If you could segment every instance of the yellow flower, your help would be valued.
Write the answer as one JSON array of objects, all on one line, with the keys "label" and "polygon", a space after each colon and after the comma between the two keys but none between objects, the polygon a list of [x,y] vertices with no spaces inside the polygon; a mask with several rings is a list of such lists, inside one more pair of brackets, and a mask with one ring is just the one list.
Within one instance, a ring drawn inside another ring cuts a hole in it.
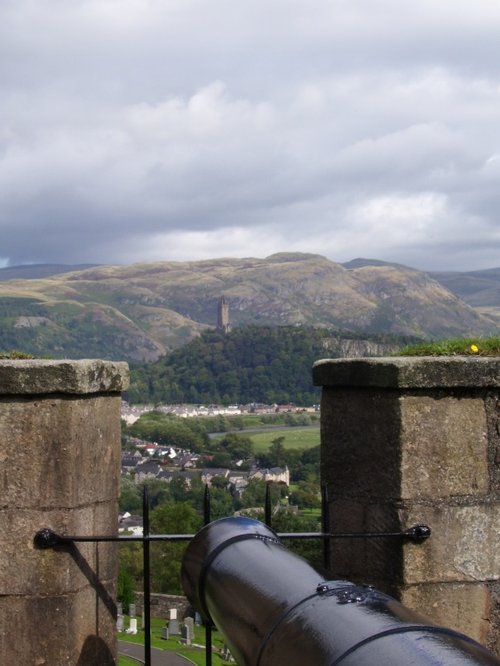
[{"label": "yellow flower", "polygon": [[478,353],[479,351],[478,345],[472,344],[471,343],[470,348],[473,353]]}]

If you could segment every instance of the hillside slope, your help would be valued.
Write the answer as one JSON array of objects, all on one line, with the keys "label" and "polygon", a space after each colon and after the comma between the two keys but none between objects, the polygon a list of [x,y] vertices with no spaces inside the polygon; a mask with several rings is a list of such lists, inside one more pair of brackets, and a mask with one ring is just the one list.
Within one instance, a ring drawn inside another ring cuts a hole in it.
[{"label": "hillside slope", "polygon": [[500,268],[493,268],[479,271],[461,272],[435,272],[431,274],[432,277],[464,301],[476,309],[480,313],[489,315],[500,323]]},{"label": "hillside slope", "polygon": [[499,330],[493,320],[480,314],[427,274],[399,265],[364,265],[346,267],[318,255],[281,253],[262,259],[218,259],[194,262],[170,262],[116,266],[101,266],[54,275],[40,279],[0,281],[0,349],[20,348],[33,353],[62,357],[98,356],[104,358],[151,361],[197,337],[205,329],[215,326],[218,301],[223,293],[229,302],[231,322],[235,327],[248,324],[310,326],[355,332],[378,333],[434,338],[462,335],[480,335]]}]

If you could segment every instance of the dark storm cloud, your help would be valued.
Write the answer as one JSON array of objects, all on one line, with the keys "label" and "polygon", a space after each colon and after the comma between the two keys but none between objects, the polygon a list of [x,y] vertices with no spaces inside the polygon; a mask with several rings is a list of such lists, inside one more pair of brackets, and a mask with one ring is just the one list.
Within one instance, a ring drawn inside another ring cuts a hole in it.
[{"label": "dark storm cloud", "polygon": [[117,263],[130,261],[256,255],[285,250],[317,251],[339,261],[367,255],[426,268],[461,269],[498,265],[500,234],[498,225],[500,164],[500,62],[496,55],[500,34],[500,5],[487,1],[423,2],[350,0],[252,2],[169,0],[39,0],[4,0],[0,7],[0,223],[2,237],[0,256],[11,263],[52,261]]}]

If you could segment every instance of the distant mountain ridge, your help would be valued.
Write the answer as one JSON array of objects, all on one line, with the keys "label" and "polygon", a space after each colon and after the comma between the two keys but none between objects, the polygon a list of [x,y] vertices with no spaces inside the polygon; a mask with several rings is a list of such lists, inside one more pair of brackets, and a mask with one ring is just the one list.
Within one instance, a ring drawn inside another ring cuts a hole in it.
[{"label": "distant mountain ridge", "polygon": [[[500,325],[500,267],[487,269],[470,271],[431,271],[427,274],[465,302],[473,307],[478,312],[487,316]],[[376,259],[358,258],[342,264],[346,268],[360,268],[368,266],[389,266],[406,269],[410,268],[398,263],[385,262]]]},{"label": "distant mountain ridge", "polygon": [[[250,324],[272,326],[309,326],[360,333],[400,335],[427,339],[471,335],[486,335],[500,330],[494,312],[478,311],[465,301],[473,294],[461,296],[445,285],[454,281],[446,274],[430,274],[402,265],[358,258],[342,266],[320,255],[296,253],[279,253],[266,258],[216,259],[203,261],[146,263],[122,266],[95,266],[87,267],[51,266],[43,277],[1,280],[2,271],[15,269],[0,269],[0,349],[16,349],[58,357],[70,356],[76,358],[95,356],[134,361],[151,361],[197,337],[204,330],[215,327],[219,299],[223,294],[229,303],[231,323],[235,327]],[[493,295],[500,269],[491,269],[486,277],[464,274],[467,285],[478,284],[486,291],[485,279]],[[16,267],[18,278],[24,267]]]},{"label": "distant mountain ridge", "polygon": [[77,265],[55,264],[30,264],[0,268],[0,281],[23,279],[37,279],[74,271],[83,270],[96,266],[96,264],[81,264]]},{"label": "distant mountain ridge", "polygon": [[441,273],[437,272],[430,273],[430,275],[459,297],[478,311],[494,320],[500,327],[500,268],[494,268],[478,271],[460,272],[445,272]]}]

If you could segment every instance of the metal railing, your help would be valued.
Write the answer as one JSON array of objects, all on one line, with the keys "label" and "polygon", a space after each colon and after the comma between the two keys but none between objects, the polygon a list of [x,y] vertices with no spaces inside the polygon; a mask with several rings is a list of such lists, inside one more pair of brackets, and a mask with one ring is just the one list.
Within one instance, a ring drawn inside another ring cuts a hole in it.
[{"label": "metal railing", "polygon": [[[74,543],[90,542],[94,543],[111,542],[142,542],[143,559],[144,591],[143,609],[144,613],[144,666],[151,666],[151,596],[150,573],[150,542],[160,542],[189,541],[196,535],[192,534],[150,534],[150,505],[147,485],[143,489],[143,535],[119,535],[115,536],[101,535],[80,536],[68,535],[61,535],[48,528],[40,529],[34,537],[34,546],[43,549],[70,547]],[[326,486],[322,489],[321,512],[321,532],[292,532],[288,533],[278,532],[277,536],[282,540],[297,539],[318,539],[322,541],[323,549],[323,562],[325,569],[329,569],[330,557],[330,542],[335,539],[359,539],[388,538],[408,540],[420,542],[428,538],[432,532],[428,526],[419,524],[402,531],[390,532],[346,533],[331,532],[328,507],[328,493]],[[272,517],[271,482],[267,482],[264,510],[264,523],[272,529]],[[205,666],[212,666],[212,625],[205,624]],[[210,491],[206,484],[203,505],[203,521],[205,526],[211,522]]]}]

